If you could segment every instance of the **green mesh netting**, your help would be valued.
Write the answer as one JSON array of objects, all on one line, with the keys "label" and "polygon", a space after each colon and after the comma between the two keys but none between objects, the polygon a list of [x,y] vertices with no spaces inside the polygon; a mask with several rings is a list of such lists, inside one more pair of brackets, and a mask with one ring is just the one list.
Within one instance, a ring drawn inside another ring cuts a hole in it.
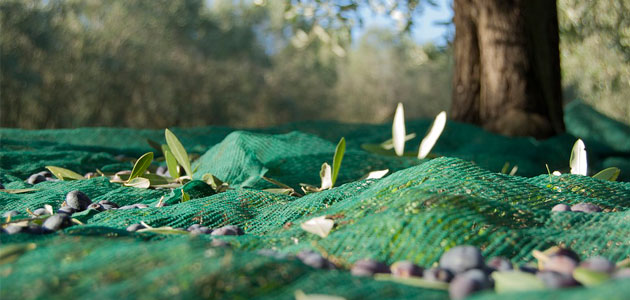
[{"label": "green mesh netting", "polygon": [[[137,189],[110,182],[104,177],[78,181],[44,182],[31,186],[23,180],[48,165],[61,166],[81,173],[95,170],[116,171],[131,168],[131,162],[121,162],[116,155],[137,157],[150,150],[146,138],[164,143],[163,131],[99,128],[31,131],[12,129],[0,129],[0,182],[7,188],[34,188],[38,191],[21,194],[0,193],[0,212],[18,210],[26,218],[26,209],[34,210],[48,204],[58,210],[67,192],[78,189],[95,201],[107,199],[120,205],[143,203],[152,207],[132,210],[113,210],[76,215],[85,225],[75,225],[57,233],[45,235],[0,235],[1,252],[29,245],[33,249],[21,251],[0,264],[0,299],[64,298],[107,299],[117,298],[166,299],[221,298],[232,299],[292,299],[296,291],[343,296],[349,299],[448,299],[446,292],[351,276],[347,270],[315,270],[290,255],[309,248],[331,257],[344,268],[365,257],[392,263],[406,258],[426,267],[436,262],[444,251],[458,244],[481,246],[485,257],[504,256],[519,264],[532,261],[531,250],[542,250],[561,242],[584,256],[601,255],[615,261],[630,257],[630,176],[627,127],[618,126],[610,131],[585,131],[582,119],[603,124],[609,121],[575,103],[566,109],[569,131],[586,141],[591,174],[614,162],[622,169],[621,182],[611,182],[575,175],[550,176],[546,172],[545,163],[553,170],[567,171],[570,148],[577,137],[568,134],[543,141],[526,138],[508,138],[490,134],[468,125],[450,122],[433,152],[441,157],[421,161],[414,158],[384,156],[362,151],[361,144],[385,141],[391,133],[390,125],[354,125],[325,122],[305,122],[261,130],[240,131],[215,127],[173,130],[190,152],[201,155],[192,167],[198,167],[194,179],[211,172],[235,188],[217,195],[194,189],[193,182],[183,188],[193,196],[190,201],[178,203],[179,191]],[[300,183],[319,184],[319,168],[324,161],[331,162],[336,143],[344,135],[348,144],[336,188],[298,198],[261,191],[273,186],[261,177],[271,177],[297,189]],[[630,293],[629,280],[611,281],[597,287],[498,295],[491,292],[478,294],[476,298],[563,299],[622,299]],[[246,235],[220,238],[229,242],[233,248],[212,247],[213,237],[126,232],[125,227],[142,221],[153,226],[187,227],[199,223],[212,227],[233,224],[245,229]],[[607,210],[597,214],[551,214],[549,209],[558,203],[571,203],[592,202]],[[299,225],[310,218],[326,215],[337,224],[326,239],[303,231]],[[422,136],[430,125],[430,119],[407,122],[408,131]],[[381,179],[358,180],[370,171],[389,168],[393,173]],[[517,177],[498,173],[506,162],[518,166]],[[270,249],[289,256],[269,257],[258,252]],[[162,196],[172,202],[170,206],[153,207]],[[410,152],[420,144],[418,139],[407,143]]]}]

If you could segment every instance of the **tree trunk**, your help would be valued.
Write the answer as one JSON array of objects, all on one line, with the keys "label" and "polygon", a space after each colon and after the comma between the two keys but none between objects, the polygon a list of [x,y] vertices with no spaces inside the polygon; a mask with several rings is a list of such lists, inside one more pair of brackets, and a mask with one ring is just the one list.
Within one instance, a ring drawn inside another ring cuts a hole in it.
[{"label": "tree trunk", "polygon": [[455,69],[453,80],[453,99],[451,111],[454,120],[477,124],[488,130],[507,135],[525,135],[544,138],[560,133],[564,131],[561,88],[557,10],[555,1],[545,0],[454,0],[454,20],[456,31],[454,43]]}]

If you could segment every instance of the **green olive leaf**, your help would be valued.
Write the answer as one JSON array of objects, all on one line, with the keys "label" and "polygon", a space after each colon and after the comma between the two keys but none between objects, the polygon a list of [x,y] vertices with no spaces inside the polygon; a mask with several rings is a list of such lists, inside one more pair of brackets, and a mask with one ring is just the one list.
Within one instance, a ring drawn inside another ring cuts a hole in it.
[{"label": "green olive leaf", "polygon": [[177,167],[177,163],[176,159],[173,154],[169,150],[165,150],[164,154],[165,156],[167,167],[169,174],[172,178],[176,178],[180,177],[179,171],[178,171]]},{"label": "green olive leaf", "polygon": [[621,171],[619,168],[614,167],[610,167],[603,170],[592,176],[594,178],[600,179],[601,180],[612,181],[616,181]]},{"label": "green olive leaf", "polygon": [[534,274],[518,271],[498,271],[491,274],[491,275],[495,282],[495,291],[498,293],[522,291],[541,290],[546,288],[544,282]]},{"label": "green olive leaf", "polygon": [[178,186],[182,184],[180,184],[175,182],[166,177],[160,176],[161,175],[146,173],[148,174],[144,174],[140,177],[148,179],[150,182],[151,187],[155,187],[158,186],[160,187],[174,185]]},{"label": "green olive leaf", "polygon": [[508,174],[508,169],[510,165],[510,163],[509,162],[505,162],[505,163],[502,168],[500,172],[502,174]]},{"label": "green olive leaf", "polygon": [[132,180],[144,174],[151,164],[154,155],[153,152],[147,152],[139,158],[136,162],[128,179],[128,181]]},{"label": "green olive leaf", "polygon": [[346,146],[345,139],[343,136],[336,147],[333,159],[332,174],[332,178],[331,187],[334,186],[337,178],[343,158],[345,151]]},{"label": "green olive leaf", "polygon": [[129,180],[123,184],[126,185],[124,186],[139,188],[146,189],[150,187],[151,185],[151,183],[149,179],[142,177],[136,177],[136,178]]},{"label": "green olive leaf", "polygon": [[59,167],[53,166],[46,166],[46,170],[47,169],[60,180],[80,180],[85,179],[85,177],[77,173],[67,169]]},{"label": "green olive leaf", "polygon": [[295,192],[294,189],[290,188],[270,188],[269,189],[265,189],[261,190],[263,191],[276,194],[291,195]]},{"label": "green olive leaf", "polygon": [[600,284],[606,281],[610,278],[610,275],[604,272],[599,272],[595,271],[582,267],[576,267],[573,272],[573,278],[580,283],[585,286],[591,286]]},{"label": "green olive leaf", "polygon": [[186,202],[190,200],[190,195],[187,193],[182,189],[181,191],[182,195],[181,198],[181,202]]},{"label": "green olive leaf", "polygon": [[185,171],[187,176],[192,176],[193,174],[188,154],[183,146],[179,140],[169,129],[165,129],[165,137],[170,150],[177,161],[182,167]]},{"label": "green olive leaf", "polygon": [[378,273],[374,275],[374,280],[385,281],[390,281],[407,285],[411,286],[424,288],[429,289],[448,290],[449,284],[444,282],[427,280],[419,277],[415,277],[405,278],[395,277],[390,274],[380,274]]},{"label": "green olive leaf", "polygon": [[[262,176],[262,179],[268,182],[285,189],[292,189],[291,187],[272,178],[267,178],[269,177]],[[205,178],[205,175],[204,176]]]}]

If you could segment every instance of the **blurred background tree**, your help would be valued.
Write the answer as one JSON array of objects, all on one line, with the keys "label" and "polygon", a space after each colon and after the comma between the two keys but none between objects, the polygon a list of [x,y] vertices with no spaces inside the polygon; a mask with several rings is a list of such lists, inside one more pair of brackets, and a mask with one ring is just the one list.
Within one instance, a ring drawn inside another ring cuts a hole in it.
[{"label": "blurred background tree", "polygon": [[[453,59],[450,45],[419,44],[409,36],[390,26],[366,28],[361,36],[352,39],[353,26],[348,28],[334,22],[319,24],[307,21],[308,8],[289,5],[284,1],[245,0],[238,1],[168,0],[146,1],[142,0],[0,0],[0,125],[4,127],[45,128],[88,126],[119,126],[162,128],[170,126],[224,125],[242,127],[259,127],[294,121],[317,119],[379,123],[390,119],[396,102],[405,102],[408,117],[431,117],[450,106]],[[596,5],[571,0],[558,0],[560,26],[562,71],[567,101],[580,98],[617,120],[630,124],[630,64],[628,50],[629,22],[623,8],[630,7],[630,0],[598,1]]]}]

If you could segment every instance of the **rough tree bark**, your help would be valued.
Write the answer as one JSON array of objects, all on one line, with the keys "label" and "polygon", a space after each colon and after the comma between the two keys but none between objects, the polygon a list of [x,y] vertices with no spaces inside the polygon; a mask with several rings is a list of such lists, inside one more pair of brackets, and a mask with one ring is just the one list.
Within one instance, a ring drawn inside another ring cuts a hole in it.
[{"label": "rough tree bark", "polygon": [[507,135],[525,135],[544,138],[560,133],[564,131],[560,72],[558,27],[556,2],[551,0],[454,0],[454,12],[455,34],[454,45],[455,67],[453,82],[453,95],[451,113],[454,120],[477,124],[488,130]]}]

